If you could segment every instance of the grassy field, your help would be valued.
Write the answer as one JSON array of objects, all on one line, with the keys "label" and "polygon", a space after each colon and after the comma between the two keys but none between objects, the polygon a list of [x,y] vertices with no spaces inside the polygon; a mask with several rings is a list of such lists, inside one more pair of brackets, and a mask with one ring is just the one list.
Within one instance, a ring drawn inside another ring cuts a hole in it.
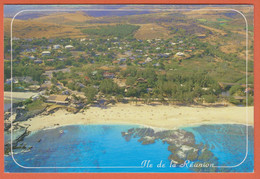
[{"label": "grassy field", "polygon": [[155,23],[151,23],[147,24],[143,24],[139,25],[141,26],[136,32],[134,36],[135,38],[144,40],[151,39],[161,38],[165,39],[170,37],[170,31],[166,28],[159,25]]},{"label": "grassy field", "polygon": [[48,15],[33,19],[33,21],[37,22],[46,23],[46,22],[51,23],[57,24],[70,25],[81,24],[89,20],[97,19],[94,17],[88,16],[83,13],[85,12],[77,12],[75,13],[55,13]]},{"label": "grassy field", "polygon": [[118,37],[122,38],[128,36],[133,35],[134,32],[139,29],[139,26],[126,24],[119,24],[115,25],[99,26],[96,28],[88,28],[81,30],[84,34],[91,35],[103,36],[107,37],[111,36]]},{"label": "grassy field", "polygon": [[[15,20],[13,24],[13,35],[14,37],[23,38],[40,38],[44,37],[48,38],[61,37],[66,37],[77,38],[82,37],[85,35],[79,30],[72,26],[64,25],[52,24],[47,22],[45,23],[27,20],[28,21],[20,20]],[[10,36],[10,29],[11,19],[9,18],[5,18],[4,21],[4,32],[6,36]]]}]

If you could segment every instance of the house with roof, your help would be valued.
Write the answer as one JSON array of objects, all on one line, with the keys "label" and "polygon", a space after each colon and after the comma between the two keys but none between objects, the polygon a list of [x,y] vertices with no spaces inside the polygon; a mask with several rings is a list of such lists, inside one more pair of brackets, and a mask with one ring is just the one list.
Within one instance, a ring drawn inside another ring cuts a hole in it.
[{"label": "house with roof", "polygon": [[183,50],[186,52],[191,53],[193,51],[191,50]]},{"label": "house with roof", "polygon": [[145,61],[147,63],[152,62],[152,59],[149,57],[147,57]]},{"label": "house with roof", "polygon": [[114,64],[119,64],[121,62],[117,60],[115,60],[111,62]]},{"label": "house with roof", "polygon": [[35,60],[37,58],[34,56],[29,56],[28,58],[31,60]]},{"label": "house with roof", "polygon": [[34,60],[34,63],[37,64],[42,64],[44,62],[41,60]]},{"label": "house with roof", "polygon": [[184,56],[184,53],[182,52],[178,52],[174,55],[179,56]]},{"label": "house with roof", "polygon": [[51,54],[51,52],[49,51],[43,51],[42,54],[42,56],[47,56]]},{"label": "house with roof", "polygon": [[90,78],[87,76],[84,77],[85,81],[90,81]]},{"label": "house with roof", "polygon": [[71,45],[67,45],[66,44],[65,49],[70,49],[75,48]]},{"label": "house with roof", "polygon": [[133,54],[132,51],[125,51],[124,54],[128,56],[128,57],[132,55]]},{"label": "house with roof", "polygon": [[40,98],[40,94],[36,94],[31,97],[33,101],[34,101]]},{"label": "house with roof", "polygon": [[53,49],[60,49],[61,47],[58,43],[57,45],[53,45]]},{"label": "house with roof", "polygon": [[82,88],[86,87],[85,86],[85,85],[79,82],[78,82],[75,84]]},{"label": "house with roof", "polygon": [[27,87],[30,89],[28,90],[37,91],[40,89],[40,85],[31,85]]},{"label": "house with roof", "polygon": [[143,61],[139,61],[138,64],[141,65],[145,65],[147,63]]},{"label": "house with roof", "polygon": [[62,92],[62,95],[70,95],[70,92],[67,90],[66,90]]},{"label": "house with roof", "polygon": [[158,67],[161,65],[159,63],[155,63],[155,64],[152,65]]},{"label": "house with roof", "polygon": [[47,98],[46,102],[51,103],[61,104],[65,105],[69,103],[68,98],[68,96],[66,95],[51,95]]},{"label": "house with roof", "polygon": [[206,34],[198,34],[197,37],[200,38],[206,38]]},{"label": "house with roof", "polygon": [[254,91],[253,88],[248,87],[248,89],[247,87],[244,91],[245,93],[249,93]]},{"label": "house with roof", "polygon": [[146,79],[142,78],[138,78],[136,81],[139,83],[146,83],[148,81]]},{"label": "house with roof", "polygon": [[118,58],[120,59],[116,59],[121,63],[123,62],[126,61],[126,58]]},{"label": "house with roof", "polygon": [[161,53],[156,55],[161,58],[165,57],[165,58],[169,57],[170,53],[165,53],[163,54]]},{"label": "house with roof", "polygon": [[55,60],[53,59],[47,59],[47,62],[53,62]]},{"label": "house with roof", "polygon": [[94,70],[91,74],[94,76],[99,72],[95,70],[95,72]]},{"label": "house with roof", "polygon": [[11,79],[6,79],[6,80],[5,84],[18,83],[19,82],[18,79],[14,78],[9,78]]},{"label": "house with roof", "polygon": [[115,77],[115,74],[113,73],[108,72],[104,72],[103,75],[104,78],[110,78],[111,79]]}]

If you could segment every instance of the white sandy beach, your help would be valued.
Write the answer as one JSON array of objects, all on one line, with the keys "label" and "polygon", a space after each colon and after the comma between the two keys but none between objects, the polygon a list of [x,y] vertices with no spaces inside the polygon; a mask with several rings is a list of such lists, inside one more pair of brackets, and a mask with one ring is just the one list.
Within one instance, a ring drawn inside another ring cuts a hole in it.
[{"label": "white sandy beach", "polygon": [[166,129],[172,129],[182,127],[195,126],[205,124],[238,124],[253,125],[254,117],[253,118],[254,107],[238,107],[236,106],[220,107],[185,106],[181,106],[171,105],[167,106],[163,105],[152,106],[148,105],[141,105],[137,106],[133,104],[116,104],[116,105],[103,109],[96,107],[92,107],[81,113],[74,114],[70,113],[65,110],[59,110],[50,115],[40,115],[20,123],[23,125],[31,125],[27,130],[33,131],[48,128],[67,125],[90,124],[136,124]]}]

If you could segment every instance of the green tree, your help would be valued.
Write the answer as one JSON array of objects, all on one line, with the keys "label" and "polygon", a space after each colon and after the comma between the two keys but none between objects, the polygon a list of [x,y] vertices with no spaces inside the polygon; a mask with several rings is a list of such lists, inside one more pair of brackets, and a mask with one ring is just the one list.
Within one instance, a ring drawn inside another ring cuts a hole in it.
[{"label": "green tree", "polygon": [[95,98],[98,92],[99,91],[95,88],[91,86],[90,87],[86,87],[84,90],[85,95],[87,98],[88,103],[94,102],[93,101]]},{"label": "green tree", "polygon": [[135,84],[136,80],[136,78],[134,77],[127,77],[126,80],[126,85],[130,85],[131,86]]},{"label": "green tree", "polygon": [[217,99],[217,96],[213,95],[203,95],[202,98],[204,98],[205,102],[210,103],[215,103]]},{"label": "green tree", "polygon": [[236,85],[232,86],[229,90],[229,91],[231,95],[237,94],[240,95],[238,94],[243,94],[243,92],[244,88],[242,86],[238,85]]},{"label": "green tree", "polygon": [[105,94],[117,94],[119,92],[119,88],[117,84],[112,81],[114,80],[110,79],[107,79],[103,80],[100,84],[100,91],[104,93]]}]

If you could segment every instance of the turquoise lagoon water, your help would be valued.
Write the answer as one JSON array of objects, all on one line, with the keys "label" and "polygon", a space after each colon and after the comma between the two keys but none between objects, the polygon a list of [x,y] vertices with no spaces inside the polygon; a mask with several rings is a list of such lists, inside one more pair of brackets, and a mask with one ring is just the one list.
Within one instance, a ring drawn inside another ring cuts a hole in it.
[{"label": "turquoise lagoon water", "polygon": [[[247,126],[243,125],[237,125],[231,124],[233,125],[202,125],[197,127],[183,128],[185,130],[193,133],[195,137],[196,143],[203,143],[208,145],[210,150],[218,159],[218,166],[231,166],[228,168],[221,168],[220,171],[227,172],[253,172],[254,164],[254,134],[253,136],[254,131],[253,127],[249,126],[247,132]],[[247,135],[248,137],[248,143],[247,140]]]},{"label": "turquoise lagoon water", "polygon": [[[185,173],[194,171],[187,167],[170,167],[170,162],[168,158],[171,153],[167,149],[168,145],[159,140],[153,144],[143,145],[138,141],[138,138],[131,138],[130,141],[126,141],[121,134],[122,131],[126,131],[131,128],[141,126],[125,125],[75,125],[71,126],[66,126],[53,129],[43,130],[32,133],[25,138],[23,142],[28,146],[33,146],[29,152],[17,152],[13,157],[20,166],[15,163],[11,156],[5,156],[5,172],[180,172]],[[208,144],[211,150],[218,159],[219,165],[235,165],[244,159],[245,152],[245,134],[244,132],[245,126],[241,125],[207,125],[191,128],[184,128],[184,130],[190,131],[195,135],[196,143],[204,142]],[[253,128],[249,126],[249,149],[248,156],[244,163],[238,167],[218,170],[222,172],[253,172]],[[142,167],[141,164],[145,160],[150,160],[150,164],[154,164],[152,168]],[[165,164],[165,168],[156,167],[161,161]],[[62,129],[64,133],[60,133]]]}]

